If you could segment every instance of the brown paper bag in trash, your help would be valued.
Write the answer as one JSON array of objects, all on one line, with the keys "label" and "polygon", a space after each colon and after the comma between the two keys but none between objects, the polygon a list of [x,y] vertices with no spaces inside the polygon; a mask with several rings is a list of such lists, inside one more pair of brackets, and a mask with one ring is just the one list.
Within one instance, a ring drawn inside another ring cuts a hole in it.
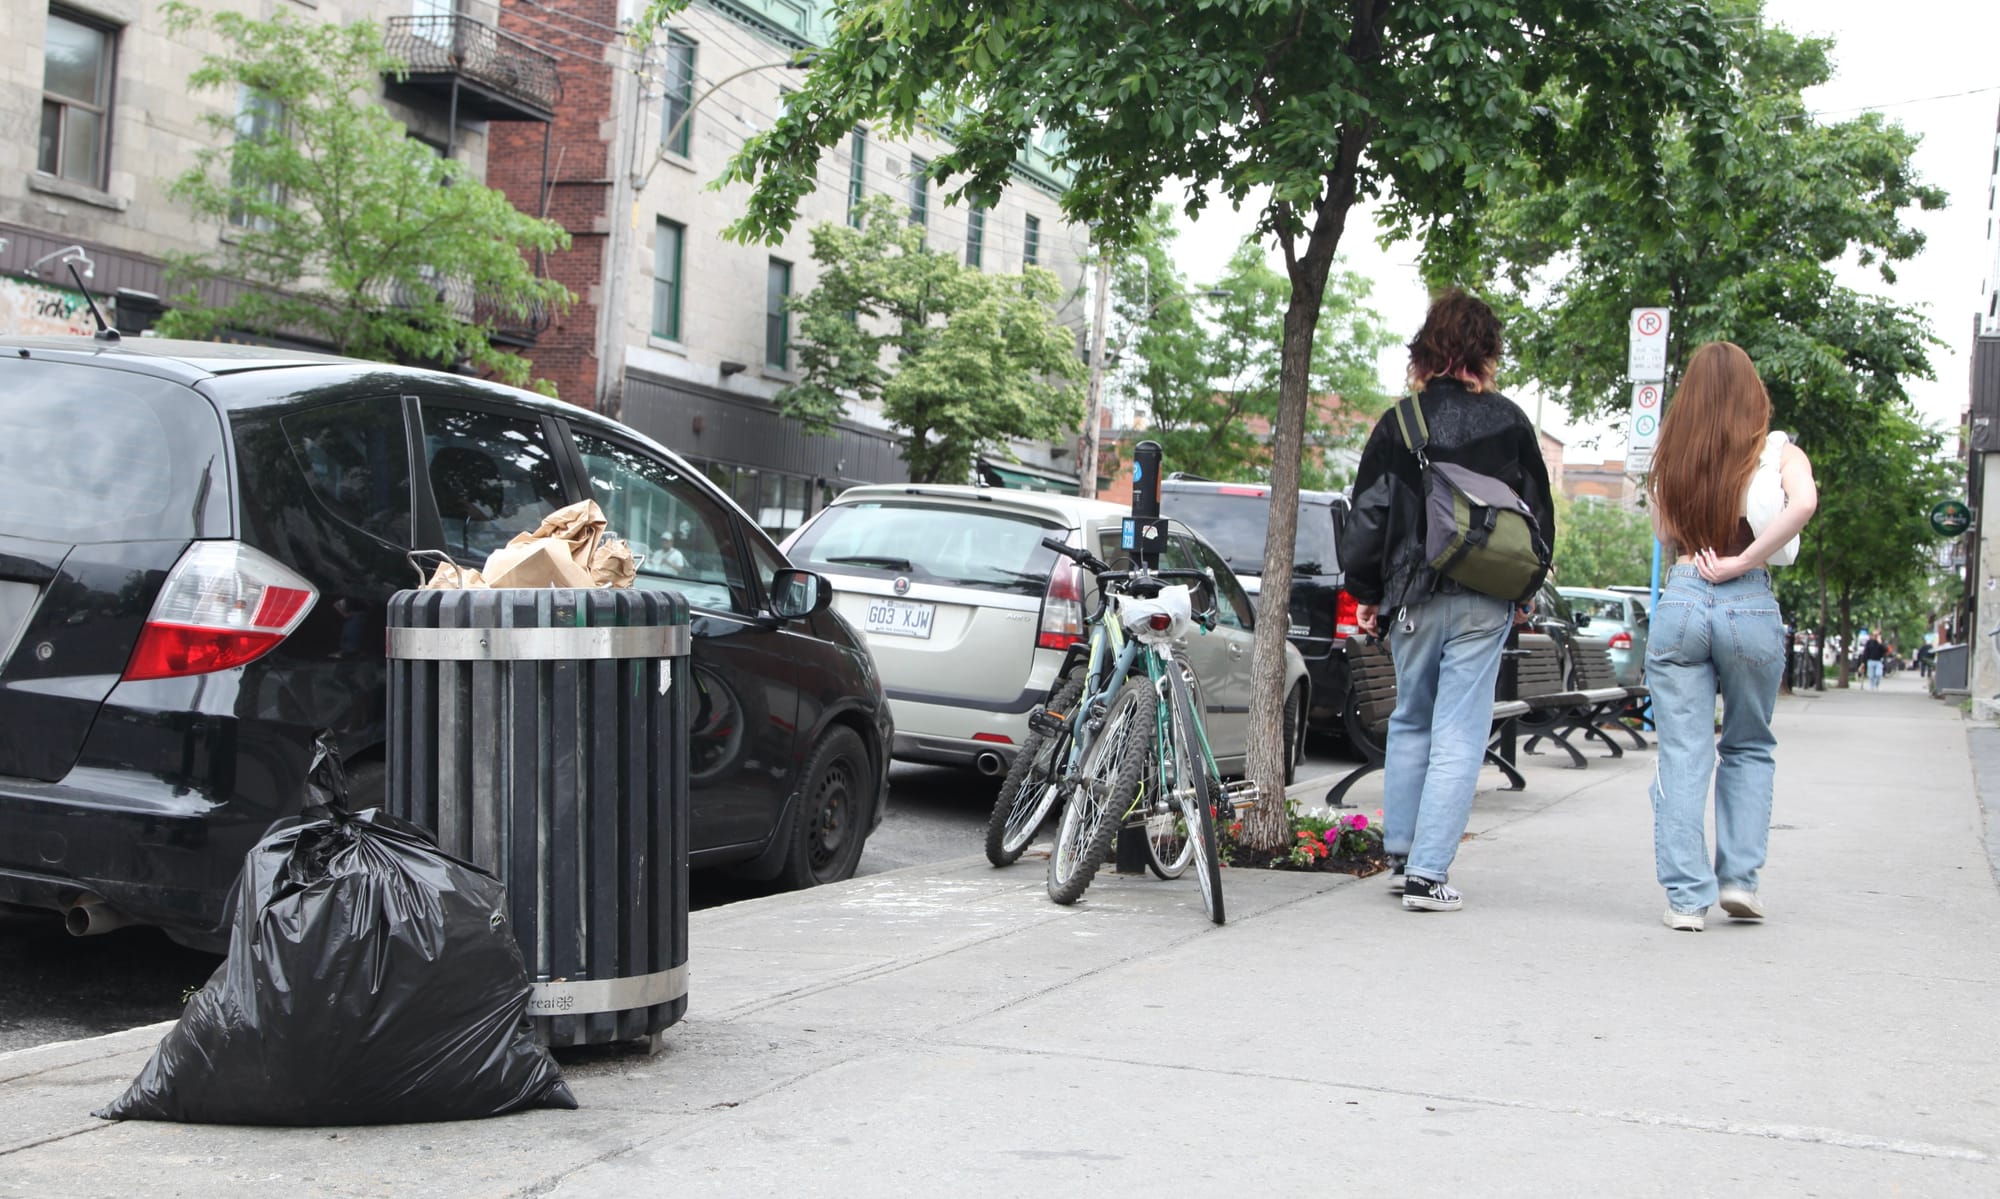
[{"label": "brown paper bag in trash", "polygon": [[518,538],[489,555],[482,573],[487,585],[493,588],[593,588],[595,584],[590,571],[575,560],[570,543],[552,537]]},{"label": "brown paper bag in trash", "polygon": [[[603,536],[608,522],[595,500],[585,500],[551,512],[534,531],[521,534],[489,558],[484,573],[490,586],[599,586],[630,587],[637,567],[624,541],[606,541]],[[564,546],[576,571],[563,573],[563,577],[582,581],[553,583],[500,583],[494,563],[502,555],[537,541],[554,541]]]},{"label": "brown paper bag in trash", "polygon": [[420,586],[420,590],[439,589],[483,589],[489,586],[479,570],[461,567],[448,561],[440,564],[429,580]]}]

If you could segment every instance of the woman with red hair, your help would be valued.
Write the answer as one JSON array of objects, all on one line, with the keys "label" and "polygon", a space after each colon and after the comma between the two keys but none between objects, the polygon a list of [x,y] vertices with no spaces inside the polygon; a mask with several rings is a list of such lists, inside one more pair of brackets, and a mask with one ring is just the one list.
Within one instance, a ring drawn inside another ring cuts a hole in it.
[{"label": "woman with red hair", "polygon": [[[1656,532],[1676,556],[1651,619],[1646,668],[1660,750],[1651,789],[1658,879],[1667,895],[1664,923],[1674,930],[1702,932],[1708,907],[1718,904],[1735,919],[1764,918],[1757,882],[1766,857],[1775,772],[1771,723],[1785,659],[1785,630],[1766,565],[1788,565],[1796,555],[1798,536],[1817,506],[1811,462],[1783,433],[1770,431],[1770,400],[1750,356],[1733,343],[1712,341],[1695,351],[1663,420],[1648,483]],[[1705,823],[1711,782],[1716,796],[1715,856],[1708,855]],[[1720,738],[1714,734],[1714,702],[1719,692],[1724,706]]]}]

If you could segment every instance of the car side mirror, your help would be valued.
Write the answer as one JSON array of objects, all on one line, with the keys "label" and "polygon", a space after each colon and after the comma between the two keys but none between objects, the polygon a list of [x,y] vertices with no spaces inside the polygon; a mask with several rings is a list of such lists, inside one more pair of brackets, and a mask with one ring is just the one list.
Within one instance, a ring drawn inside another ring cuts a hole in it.
[{"label": "car side mirror", "polygon": [[773,613],[781,619],[790,620],[802,619],[827,608],[831,602],[833,590],[823,577],[811,571],[787,568],[775,571],[771,581],[771,604]]},{"label": "car side mirror", "polygon": [[1591,617],[1586,614],[1576,614],[1573,619],[1573,623],[1574,627],[1580,630],[1588,627],[1591,621]]}]

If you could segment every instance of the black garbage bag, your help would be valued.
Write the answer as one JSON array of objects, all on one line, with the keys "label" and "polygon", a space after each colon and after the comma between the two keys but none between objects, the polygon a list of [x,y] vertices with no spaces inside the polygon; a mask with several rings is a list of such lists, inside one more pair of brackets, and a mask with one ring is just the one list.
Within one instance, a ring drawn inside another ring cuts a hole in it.
[{"label": "black garbage bag", "polygon": [[525,1014],[531,991],[519,949],[505,920],[505,889],[492,875],[441,852],[426,831],[378,811],[348,811],[345,776],[329,738],[322,734],[313,760],[305,814],[272,830],[247,855],[238,888],[227,959],[195,997],[122,1098],[95,1114],[103,1118],[270,1125],[345,1125],[449,1120],[489,1116],[535,1106],[577,1107],[549,1052],[533,1040]]}]

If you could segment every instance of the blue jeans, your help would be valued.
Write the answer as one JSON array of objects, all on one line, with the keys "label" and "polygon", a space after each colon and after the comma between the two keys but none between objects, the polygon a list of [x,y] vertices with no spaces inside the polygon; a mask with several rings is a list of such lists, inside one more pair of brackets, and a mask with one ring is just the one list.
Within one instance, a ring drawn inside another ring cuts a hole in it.
[{"label": "blue jeans", "polygon": [[1384,771],[1384,845],[1387,853],[1407,856],[1406,874],[1438,882],[1445,882],[1469,816],[1489,736],[1495,683],[1513,607],[1505,601],[1470,592],[1439,594],[1423,604],[1381,614],[1395,668],[1399,698],[1388,726]]},{"label": "blue jeans", "polygon": [[[1659,750],[1650,794],[1654,811],[1657,875],[1675,912],[1700,912],[1714,903],[1720,885],[1756,890],[1759,870],[1765,863],[1773,795],[1775,738],[1770,726],[1784,664],[1784,629],[1767,571],[1754,570],[1722,584],[1709,584],[1690,564],[1671,568],[1652,618],[1646,664]],[[1708,855],[1705,827],[1711,778],[1715,792],[1716,832],[1713,861]],[[1725,705],[1719,741],[1714,730],[1714,703],[1719,691]]]},{"label": "blue jeans", "polygon": [[1867,682],[1868,689],[1879,690],[1883,675],[1884,664],[1883,660],[1868,660],[1866,664]]}]

